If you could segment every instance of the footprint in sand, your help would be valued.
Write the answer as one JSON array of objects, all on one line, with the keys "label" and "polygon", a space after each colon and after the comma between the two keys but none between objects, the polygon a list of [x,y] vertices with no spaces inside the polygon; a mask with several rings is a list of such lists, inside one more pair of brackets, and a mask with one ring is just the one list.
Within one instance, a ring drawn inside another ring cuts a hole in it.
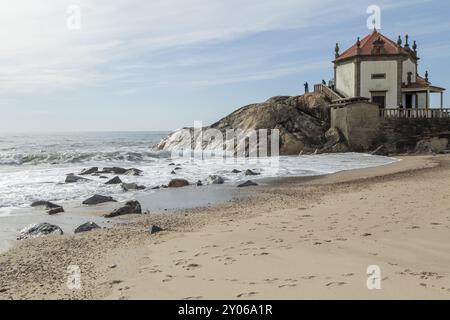
[{"label": "footprint in sand", "polygon": [[189,264],[186,266],[184,266],[182,267],[189,271],[194,270],[201,268],[201,265],[193,263]]},{"label": "footprint in sand", "polygon": [[342,286],[348,284],[345,282],[331,282],[327,284],[326,283],[326,287]]},{"label": "footprint in sand", "polygon": [[182,299],[184,300],[198,300],[203,299],[203,296],[198,296],[196,297],[188,297]]}]

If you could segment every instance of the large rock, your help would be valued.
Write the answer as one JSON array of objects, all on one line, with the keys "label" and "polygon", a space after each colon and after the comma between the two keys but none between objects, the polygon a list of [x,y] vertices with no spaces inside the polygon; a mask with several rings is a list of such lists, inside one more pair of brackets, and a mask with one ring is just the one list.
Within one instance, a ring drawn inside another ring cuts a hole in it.
[{"label": "large rock", "polygon": [[108,202],[118,202],[112,198],[113,197],[99,195],[95,195],[83,201],[83,204],[88,205],[95,205]]},{"label": "large rock", "polygon": [[56,208],[50,209],[46,212],[50,215],[55,215],[59,213],[64,213],[64,211],[63,207],[58,207]]},{"label": "large rock", "polygon": [[107,185],[111,185],[120,184],[122,183],[122,180],[117,176],[104,183]]},{"label": "large rock", "polygon": [[147,189],[145,188],[147,187],[138,185],[135,183],[122,183],[121,186],[124,191],[141,190]]},{"label": "large rock", "polygon": [[138,176],[142,175],[143,171],[135,168],[130,168],[132,169],[128,169],[124,174],[130,176]]},{"label": "large rock", "polygon": [[253,176],[260,175],[260,173],[255,172],[249,169],[248,168],[245,172],[245,175],[248,176]]},{"label": "large rock", "polygon": [[417,144],[415,150],[416,153],[438,153],[436,154],[444,153],[448,148],[449,144],[449,140],[446,138],[435,138],[420,140]]},{"label": "large rock", "polygon": [[78,233],[87,232],[95,229],[99,229],[101,227],[96,224],[97,223],[92,222],[88,222],[86,223],[81,225],[74,230],[74,233]]},{"label": "large rock", "polygon": [[97,173],[99,168],[97,167],[90,167],[92,168],[81,170],[83,171],[79,174],[82,175],[88,175],[92,174]]},{"label": "large rock", "polygon": [[345,141],[345,139],[339,129],[332,127],[334,128],[330,128],[325,134],[325,137],[327,141],[327,143],[329,143],[333,145]]},{"label": "large rock", "polygon": [[[321,148],[325,142],[325,133],[328,129],[328,122],[320,119],[322,117],[328,115],[330,102],[323,94],[310,93],[303,96],[289,97],[284,96],[272,98],[262,103],[248,105],[239,109],[205,129],[218,129],[225,138],[227,129],[239,129],[246,133],[261,129],[278,129],[280,136],[280,155],[297,155],[301,152],[309,153]],[[186,133],[190,132],[193,138],[193,128],[185,128],[175,132],[162,140],[156,147],[160,150],[171,151],[192,148],[195,141],[186,139]],[[220,145],[220,139],[215,139],[203,144],[203,148],[219,149],[223,149],[223,145]],[[238,144],[245,143],[246,137],[238,137]]]},{"label": "large rock", "polygon": [[21,240],[38,237],[50,235],[62,235],[63,233],[62,229],[58,226],[47,223],[41,223],[39,224],[33,224],[21,230],[17,238],[17,240]]},{"label": "large rock", "polygon": [[184,187],[189,185],[189,182],[187,180],[183,179],[172,179],[169,184],[168,187],[171,188],[177,188]]},{"label": "large rock", "polygon": [[152,225],[148,230],[149,233],[151,234],[155,234],[163,231],[164,230],[160,227],[156,225]]},{"label": "large rock", "polygon": [[83,177],[81,177],[71,174],[70,174],[66,176],[65,183],[75,183],[81,181],[87,181],[90,180]]},{"label": "large rock", "polygon": [[61,207],[62,206],[53,203],[49,201],[39,200],[40,201],[36,201],[31,204],[31,207],[44,206],[47,208],[45,209],[52,209]]},{"label": "large rock", "polygon": [[124,206],[120,208],[115,210],[109,214],[105,215],[106,218],[111,218],[123,215],[132,214],[141,214],[142,212],[141,206],[139,202],[137,201],[128,201]]},{"label": "large rock", "polygon": [[243,183],[238,185],[237,187],[241,188],[246,187],[254,186],[258,186],[258,184],[250,180],[247,181]]},{"label": "large rock", "polygon": [[123,168],[119,167],[105,167],[100,173],[111,173],[115,174],[122,175],[126,173],[128,169]]},{"label": "large rock", "polygon": [[224,184],[225,181],[223,177],[216,175],[212,175],[207,178],[207,183],[210,184]]}]

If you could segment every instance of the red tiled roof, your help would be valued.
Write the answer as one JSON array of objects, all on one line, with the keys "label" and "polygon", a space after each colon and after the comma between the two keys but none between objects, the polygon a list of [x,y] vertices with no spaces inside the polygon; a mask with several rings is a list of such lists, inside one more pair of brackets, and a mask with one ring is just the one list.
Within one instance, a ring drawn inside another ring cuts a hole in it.
[{"label": "red tiled roof", "polygon": [[[384,43],[384,48],[385,52],[383,54],[393,55],[400,54],[404,54],[409,52],[403,48],[398,46],[397,43],[391,40],[380,33],[376,29],[372,33],[363,38],[360,42],[360,55],[368,56],[372,55],[374,47],[374,43],[380,38]],[[356,56],[358,51],[357,44],[354,44],[352,47],[342,53],[335,61],[339,61]]]},{"label": "red tiled roof", "polygon": [[430,85],[430,83],[425,80],[425,79],[418,75],[416,77],[416,82],[413,82],[409,84],[404,84],[403,83],[402,88],[428,88]]}]

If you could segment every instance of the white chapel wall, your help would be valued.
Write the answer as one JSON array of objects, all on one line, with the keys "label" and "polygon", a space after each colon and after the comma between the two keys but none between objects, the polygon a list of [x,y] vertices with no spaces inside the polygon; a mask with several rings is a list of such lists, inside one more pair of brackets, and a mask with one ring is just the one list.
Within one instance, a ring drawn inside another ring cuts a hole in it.
[{"label": "white chapel wall", "polygon": [[[364,97],[371,98],[371,91],[386,91],[386,107],[397,107],[397,61],[361,61],[361,96]],[[372,74],[386,74],[386,79],[372,79]]]},{"label": "white chapel wall", "polygon": [[412,82],[416,82],[416,76],[415,78],[416,72],[416,66],[414,62],[410,59],[407,59],[407,60],[403,62],[403,70],[402,81],[403,83],[407,83],[408,77],[408,72],[410,72],[412,73],[412,77],[411,78]]},{"label": "white chapel wall", "polygon": [[337,91],[343,94],[348,97],[355,97],[355,65],[352,61],[351,63],[349,63],[337,66],[336,73],[336,87]]}]

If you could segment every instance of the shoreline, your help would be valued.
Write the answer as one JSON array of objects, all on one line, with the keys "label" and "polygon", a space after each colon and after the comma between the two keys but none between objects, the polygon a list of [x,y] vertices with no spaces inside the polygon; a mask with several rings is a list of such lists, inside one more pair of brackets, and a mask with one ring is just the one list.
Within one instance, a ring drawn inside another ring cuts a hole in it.
[{"label": "shoreline", "polygon": [[[311,255],[320,261],[327,261],[334,251],[322,253],[322,247],[337,243],[336,251],[342,250],[338,239],[324,241],[318,238],[332,226],[324,222],[332,219],[341,223],[339,218],[329,217],[319,225],[320,232],[304,232],[296,241],[284,239],[267,239],[266,233],[257,231],[268,224],[279,227],[278,234],[291,234],[303,228],[313,228],[316,223],[305,221],[324,205],[324,199],[343,194],[353,194],[360,189],[366,190],[372,188],[367,184],[393,183],[429,172],[448,170],[449,156],[423,156],[419,157],[404,157],[402,161],[383,166],[345,171],[330,175],[314,177],[276,179],[253,189],[249,197],[207,207],[181,210],[175,213],[120,217],[112,228],[93,231],[89,233],[75,236],[68,235],[35,239],[19,244],[5,254],[0,255],[0,268],[7,271],[0,276],[0,289],[6,287],[6,291],[0,294],[0,299],[17,298],[111,298],[115,299],[132,298],[188,298],[185,286],[203,288],[203,294],[192,298],[276,298],[277,294],[263,294],[271,284],[260,280],[244,285],[238,281],[214,279],[227,273],[227,269],[241,263],[242,277],[254,278],[248,267],[254,263],[248,254],[251,250],[242,250],[247,246],[261,246],[253,249],[260,254],[251,256],[264,270],[271,265],[275,266],[278,261],[264,261],[274,255],[279,255],[279,259],[288,259],[290,250],[299,251],[306,257]],[[71,291],[65,288],[65,268],[73,263],[80,265],[83,275],[83,290]],[[241,248],[231,246],[211,259],[221,245],[207,247],[209,243],[224,241],[223,234],[230,234],[229,239],[245,240],[253,231],[256,235],[253,244],[241,244]],[[327,297],[326,293],[319,290],[321,297],[312,286],[310,296],[294,290],[303,279],[299,278],[289,283],[279,284],[280,279],[272,281],[283,288],[291,298]],[[151,236],[145,231],[151,224],[157,224],[167,231]],[[255,287],[254,291],[233,294],[244,287]],[[198,279],[203,272],[213,272],[210,279]],[[13,278],[18,274],[22,277],[23,283],[14,285]],[[287,226],[296,224],[302,221],[298,230],[290,230]],[[270,252],[268,243],[279,244],[279,248],[273,247],[274,252]],[[176,256],[185,256],[191,254],[190,258],[180,258],[176,263],[172,258]],[[303,270],[304,277],[318,278]],[[348,286],[338,284],[346,281],[338,281],[335,288]],[[336,295],[342,298],[353,295],[346,291],[346,295]],[[60,261],[55,261],[54,254],[60,254]],[[183,250],[174,250],[185,245],[189,246]],[[243,232],[250,223],[253,227]],[[76,244],[76,248],[70,251],[71,245]],[[191,261],[200,260],[200,263],[187,263]],[[285,216],[285,212],[291,212],[292,216]],[[286,249],[281,247],[288,242]],[[215,287],[224,287],[222,291]],[[112,269],[107,266],[117,265]],[[354,257],[356,261],[362,257]],[[207,284],[215,284],[210,288]]]}]

